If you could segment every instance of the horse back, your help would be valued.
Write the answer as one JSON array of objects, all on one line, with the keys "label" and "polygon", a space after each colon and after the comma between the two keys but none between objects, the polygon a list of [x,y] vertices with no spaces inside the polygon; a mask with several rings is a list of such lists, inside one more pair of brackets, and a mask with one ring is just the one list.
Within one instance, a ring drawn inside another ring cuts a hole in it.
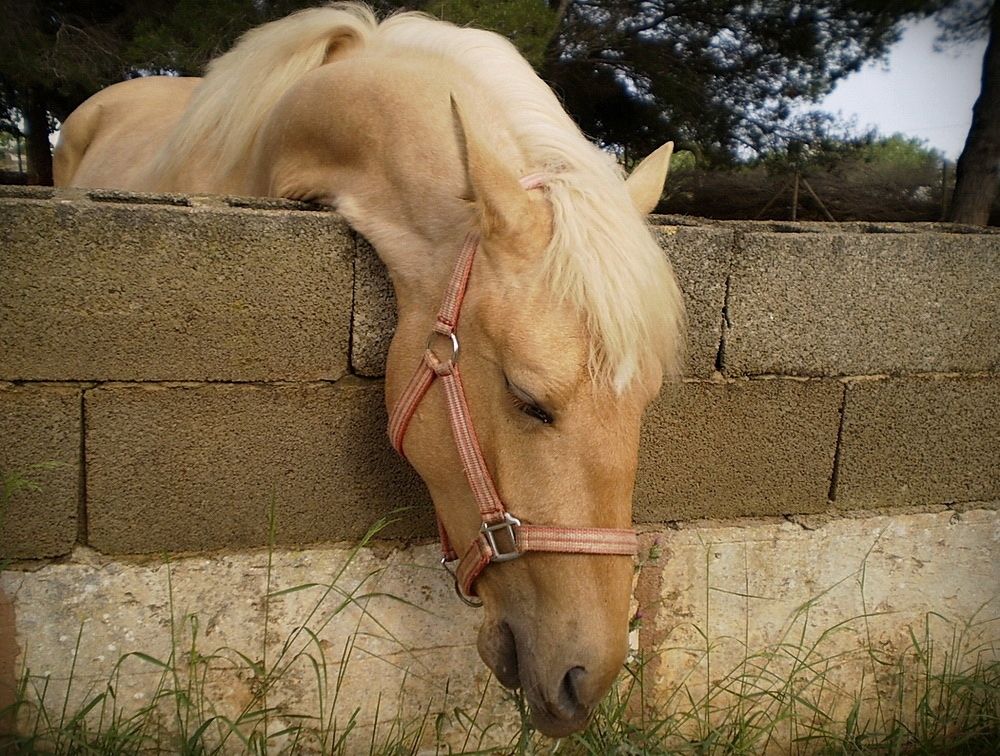
[{"label": "horse back", "polygon": [[54,185],[146,191],[154,189],[148,177],[149,167],[154,157],[184,111],[200,79],[158,76],[133,79],[113,85],[92,96],[71,114],[63,124],[53,158]]}]

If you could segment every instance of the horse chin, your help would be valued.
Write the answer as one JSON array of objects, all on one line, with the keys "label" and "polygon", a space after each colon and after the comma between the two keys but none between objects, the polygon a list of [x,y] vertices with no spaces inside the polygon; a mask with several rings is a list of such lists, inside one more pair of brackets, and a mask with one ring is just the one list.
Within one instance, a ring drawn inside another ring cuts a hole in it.
[{"label": "horse chin", "polygon": [[582,667],[570,670],[557,693],[547,700],[541,686],[532,681],[530,671],[521,669],[518,662],[517,640],[509,625],[502,621],[486,621],[480,629],[477,645],[481,657],[503,686],[510,689],[523,688],[529,705],[533,725],[546,736],[557,738],[566,736],[585,728],[593,710],[581,704],[574,689],[574,680],[577,670],[582,673]]}]

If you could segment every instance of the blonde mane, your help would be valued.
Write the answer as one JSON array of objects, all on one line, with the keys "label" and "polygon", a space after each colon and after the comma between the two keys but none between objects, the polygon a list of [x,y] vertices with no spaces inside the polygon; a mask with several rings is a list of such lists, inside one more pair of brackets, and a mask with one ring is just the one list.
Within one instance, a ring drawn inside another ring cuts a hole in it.
[{"label": "blonde mane", "polygon": [[303,74],[329,61],[364,49],[369,56],[379,54],[380,48],[398,55],[401,48],[448,58],[465,69],[468,76],[507,108],[507,125],[535,168],[551,175],[546,185],[554,211],[554,232],[546,258],[546,271],[554,291],[585,313],[593,341],[591,369],[596,379],[610,382],[621,392],[652,357],[669,372],[677,370],[683,322],[681,296],[666,257],[628,196],[621,171],[614,159],[587,140],[566,113],[555,96],[508,40],[487,31],[459,28],[418,13],[398,14],[380,23],[368,6],[339,2],[329,6],[303,11],[248,32],[232,50],[213,62],[177,130],[167,144],[156,169],[168,180],[182,168],[195,148],[213,147],[222,171],[233,170],[248,152],[269,109]]}]

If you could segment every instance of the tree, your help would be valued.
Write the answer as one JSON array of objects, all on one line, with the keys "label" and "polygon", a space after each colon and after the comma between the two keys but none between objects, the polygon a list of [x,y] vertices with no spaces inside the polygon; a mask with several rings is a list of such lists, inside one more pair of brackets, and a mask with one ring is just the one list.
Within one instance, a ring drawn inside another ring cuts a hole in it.
[{"label": "tree", "polygon": [[945,41],[967,41],[979,34],[988,33],[988,40],[984,58],[980,94],[973,108],[972,124],[956,168],[956,183],[950,216],[953,222],[984,226],[988,223],[991,205],[1000,188],[1000,8],[991,0],[967,0],[955,4],[943,18],[944,36]]},{"label": "tree", "polygon": [[28,161],[29,184],[51,184],[50,134],[55,121],[62,120],[90,95],[109,84],[144,73],[197,74],[208,60],[228,48],[240,33],[249,28],[312,3],[308,0],[268,2],[261,0],[31,0],[0,0],[0,130],[25,138]]},{"label": "tree", "polygon": [[549,44],[559,25],[560,16],[554,12],[541,0],[425,0],[421,2],[385,3],[396,9],[418,9],[460,26],[471,25],[496,32],[509,39],[516,45],[523,56],[537,69],[543,65]]},{"label": "tree", "polygon": [[[790,120],[793,103],[818,98],[838,79],[885,52],[898,35],[899,20],[932,10],[950,0],[848,0],[741,2],[726,0],[418,0],[404,5],[493,29],[511,37],[560,95],[585,132],[629,159],[671,138],[715,163],[731,162],[803,138]],[[0,125],[15,134],[24,120],[33,182],[47,179],[48,134],[52,119],[62,119],[88,95],[113,82],[144,73],[168,71],[197,74],[205,62],[229,47],[243,30],[285,14],[316,0],[0,0],[5,25],[0,26]],[[389,11],[405,3],[376,0],[375,7]]]},{"label": "tree", "polygon": [[124,61],[125,40],[131,36],[139,18],[145,14],[144,3],[88,2],[61,2],[57,0],[0,0],[0,15],[5,21],[0,27],[0,96],[2,100],[2,127],[10,133],[26,137],[29,183],[51,183],[51,160],[48,141],[52,118],[63,118],[80,102],[106,82],[125,77],[127,70]]},{"label": "tree", "polygon": [[559,33],[554,39],[542,73],[565,98],[569,111],[579,118],[584,129],[605,143],[621,145],[625,152],[644,151],[668,137],[716,162],[731,162],[751,154],[784,147],[788,139],[803,137],[788,127],[793,103],[815,100],[830,90],[836,80],[860,68],[865,61],[883,56],[899,35],[900,20],[935,10],[941,3],[924,0],[829,0],[813,3],[788,0],[743,3],[714,0],[568,0]]}]

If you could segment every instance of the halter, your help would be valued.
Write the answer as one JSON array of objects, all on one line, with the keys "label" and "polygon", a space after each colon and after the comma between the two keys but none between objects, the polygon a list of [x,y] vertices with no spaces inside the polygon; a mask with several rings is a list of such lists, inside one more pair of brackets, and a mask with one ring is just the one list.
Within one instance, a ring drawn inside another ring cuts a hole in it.
[{"label": "halter", "polygon": [[[476,605],[474,583],[488,565],[512,560],[529,551],[634,556],[637,551],[637,539],[634,530],[603,528],[573,528],[524,524],[508,512],[497,491],[485,461],[472,423],[458,366],[459,343],[456,331],[462,304],[480,241],[479,233],[473,231],[467,235],[448,283],[438,315],[427,342],[422,360],[390,415],[388,432],[393,446],[404,459],[403,443],[407,428],[418,406],[436,378],[440,378],[445,392],[449,421],[464,470],[483,520],[479,533],[460,559],[451,545],[440,516],[437,519],[443,553],[442,565],[460,560],[453,573],[458,594],[465,602]],[[539,188],[545,179],[541,174],[520,179],[526,191]],[[449,352],[440,358],[433,348],[435,342],[444,343]]]}]

